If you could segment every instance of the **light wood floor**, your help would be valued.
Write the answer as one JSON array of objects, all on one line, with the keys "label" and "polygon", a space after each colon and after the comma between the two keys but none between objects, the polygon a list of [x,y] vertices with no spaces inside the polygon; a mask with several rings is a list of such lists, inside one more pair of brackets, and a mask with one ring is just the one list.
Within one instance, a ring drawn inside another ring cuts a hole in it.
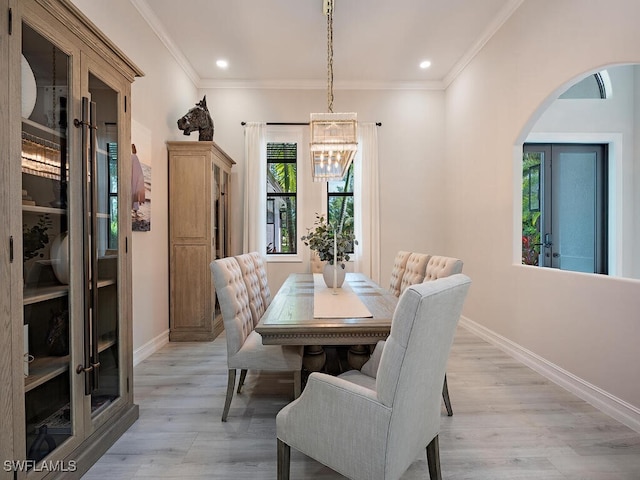
[{"label": "light wood floor", "polygon": [[[640,435],[600,412],[459,326],[448,366],[448,382],[455,416],[449,418],[442,409],[440,447],[443,478],[449,480],[501,480],[505,479],[558,480],[640,480]],[[244,480],[276,479],[275,414],[292,398],[292,382],[288,375],[249,371],[243,393],[234,397],[227,424],[220,421],[226,386],[226,344],[223,336],[210,343],[170,343],[135,368],[135,398],[140,407],[140,418],[83,478],[87,480],[152,478]],[[291,449],[291,479],[335,479],[344,478],[322,465]],[[406,472],[402,479],[428,479],[424,454]]]}]

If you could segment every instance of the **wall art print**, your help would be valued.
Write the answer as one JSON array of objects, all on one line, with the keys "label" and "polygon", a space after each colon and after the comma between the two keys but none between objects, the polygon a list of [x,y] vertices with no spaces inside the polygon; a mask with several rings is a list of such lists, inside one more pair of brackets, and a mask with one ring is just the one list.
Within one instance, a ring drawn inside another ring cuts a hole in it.
[{"label": "wall art print", "polygon": [[132,170],[131,183],[131,207],[132,231],[146,232],[151,230],[151,159],[150,155],[151,149],[151,134],[149,130],[134,120],[132,120],[132,134],[131,157]]}]

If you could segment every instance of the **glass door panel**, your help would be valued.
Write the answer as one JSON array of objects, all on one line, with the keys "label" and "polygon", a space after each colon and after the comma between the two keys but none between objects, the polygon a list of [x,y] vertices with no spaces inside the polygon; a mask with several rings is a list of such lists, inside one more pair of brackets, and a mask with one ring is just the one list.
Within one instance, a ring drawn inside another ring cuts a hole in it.
[{"label": "glass door panel", "polygon": [[93,74],[89,73],[88,87],[91,101],[91,131],[90,154],[88,169],[89,185],[87,202],[89,214],[86,218],[89,232],[89,263],[90,327],[87,333],[90,339],[91,363],[94,367],[91,377],[91,412],[94,417],[104,410],[120,396],[119,338],[118,257],[119,232],[118,225],[119,178],[118,173],[118,93]]},{"label": "glass door panel", "polygon": [[24,395],[26,419],[26,455],[29,460],[40,461],[73,434],[73,415],[71,398],[71,368],[69,298],[69,255],[67,187],[70,170],[67,146],[68,132],[67,101],[70,97],[70,57],[29,26],[22,24],[22,145],[21,160],[22,182],[23,261],[24,385]]}]

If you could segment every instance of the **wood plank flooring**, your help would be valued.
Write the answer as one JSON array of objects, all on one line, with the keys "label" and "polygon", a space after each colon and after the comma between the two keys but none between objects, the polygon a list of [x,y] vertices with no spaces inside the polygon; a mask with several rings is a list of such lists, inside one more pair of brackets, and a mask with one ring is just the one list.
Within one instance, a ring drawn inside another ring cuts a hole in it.
[{"label": "wood plank flooring", "polygon": [[[540,480],[640,480],[640,435],[602,413],[459,326],[449,361],[447,376],[455,416],[449,418],[442,408],[440,447],[443,478],[447,480]],[[249,480],[276,479],[275,414],[293,398],[291,375],[250,371],[242,394],[234,395],[227,423],[220,422],[226,387],[226,340],[222,336],[210,343],[170,343],[135,368],[135,398],[140,407],[140,418],[87,473],[82,479],[216,479]],[[291,479],[339,479],[344,477],[291,449]],[[403,476],[403,480],[429,479],[424,453]]]}]

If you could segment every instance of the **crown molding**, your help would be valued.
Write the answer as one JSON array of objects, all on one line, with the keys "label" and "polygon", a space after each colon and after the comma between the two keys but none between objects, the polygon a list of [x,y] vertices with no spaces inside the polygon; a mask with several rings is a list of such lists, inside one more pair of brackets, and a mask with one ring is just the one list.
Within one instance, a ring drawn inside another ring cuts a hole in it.
[{"label": "crown molding", "polygon": [[449,86],[466,67],[496,33],[520,6],[525,0],[510,0],[500,11],[491,24],[485,29],[476,43],[461,58],[444,77],[442,82],[445,89]]},{"label": "crown molding", "polygon": [[139,12],[143,18],[149,25],[154,32],[175,59],[179,65],[191,80],[197,88],[201,81],[199,75],[166,31],[162,23],[153,12],[149,6],[147,0],[129,0],[132,4]]},{"label": "crown molding", "polygon": [[[294,90],[326,90],[327,86],[326,81],[310,80],[273,80],[269,81],[237,80],[202,79],[197,88],[225,89],[264,89],[285,90],[289,89]],[[338,90],[444,90],[444,84],[440,81],[403,82],[399,81],[377,82],[350,81],[338,81],[333,84],[334,91]]]}]

